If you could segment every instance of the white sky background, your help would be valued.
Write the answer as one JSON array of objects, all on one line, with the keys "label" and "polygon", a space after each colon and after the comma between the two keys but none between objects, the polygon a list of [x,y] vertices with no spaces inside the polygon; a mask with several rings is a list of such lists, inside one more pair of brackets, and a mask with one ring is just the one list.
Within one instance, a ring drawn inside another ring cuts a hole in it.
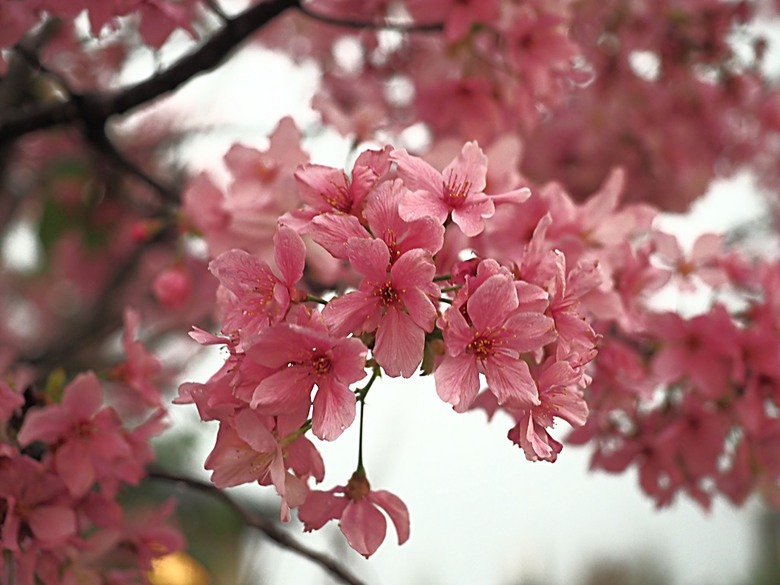
[{"label": "white sky background", "polygon": [[[390,490],[403,499],[411,510],[411,541],[398,548],[391,525],[384,545],[368,562],[339,542],[335,522],[319,533],[305,535],[293,524],[292,531],[305,544],[344,556],[355,571],[373,585],[441,584],[456,585],[516,585],[522,576],[552,585],[570,585],[596,559],[651,558],[666,567],[677,585],[730,585],[746,577],[756,546],[755,522],[760,509],[756,502],[739,511],[718,501],[709,515],[685,500],[660,513],[640,491],[634,471],[618,476],[587,472],[589,449],[566,447],[555,464],[527,462],[521,451],[506,439],[509,422],[500,418],[488,426],[483,413],[456,414],[436,396],[432,379],[378,380],[367,399],[364,460],[373,488]],[[313,70],[297,71],[285,59],[255,49],[239,52],[229,66],[196,80],[162,106],[169,115],[211,123],[221,130],[189,144],[186,159],[193,170],[216,165],[234,141],[265,147],[266,137],[281,117],[291,112],[302,128],[318,120],[307,106],[317,80]],[[666,218],[664,228],[689,238],[708,230],[721,230],[761,213],[747,176],[721,185],[686,218]],[[253,562],[271,584],[330,583],[320,568],[270,544],[260,547]],[[327,467],[324,489],[345,483],[355,467],[357,448],[357,423],[334,443],[320,444]],[[322,141],[308,144],[314,162],[343,166],[348,149]],[[203,452],[194,458],[199,469],[212,444],[216,426],[203,424]],[[176,425],[196,420],[194,407],[173,407]],[[216,360],[200,367],[187,379],[203,381],[219,367]],[[254,492],[275,501],[272,490],[255,486],[239,490],[242,495]],[[127,79],[146,76],[148,63],[140,63]]]}]

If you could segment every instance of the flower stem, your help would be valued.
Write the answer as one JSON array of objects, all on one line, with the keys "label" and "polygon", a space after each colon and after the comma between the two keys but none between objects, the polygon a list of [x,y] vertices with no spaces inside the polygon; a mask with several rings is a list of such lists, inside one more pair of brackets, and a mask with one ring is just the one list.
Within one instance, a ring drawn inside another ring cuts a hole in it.
[{"label": "flower stem", "polygon": [[328,304],[328,301],[310,294],[308,294],[306,300],[306,302],[314,302],[319,304],[326,305]]},{"label": "flower stem", "polygon": [[364,405],[365,403],[362,399],[360,402],[360,410],[359,433],[359,448],[358,455],[357,472],[365,474],[365,471],[363,463],[363,431],[364,409]]},{"label": "flower stem", "polygon": [[451,274],[443,274],[445,275],[440,275],[436,276],[433,278],[433,282],[435,282],[448,281],[452,279]]},{"label": "flower stem", "polygon": [[365,475],[365,471],[363,463],[363,429],[364,411],[365,399],[372,385],[379,375],[379,369],[376,365],[373,369],[371,377],[364,387],[356,391],[357,399],[360,403],[359,437],[358,462],[356,471]]}]

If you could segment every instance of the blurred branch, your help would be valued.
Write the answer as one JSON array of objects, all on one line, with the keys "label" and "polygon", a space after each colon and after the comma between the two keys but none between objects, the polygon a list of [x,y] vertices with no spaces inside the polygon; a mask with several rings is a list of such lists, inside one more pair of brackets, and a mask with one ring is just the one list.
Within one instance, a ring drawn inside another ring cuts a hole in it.
[{"label": "blurred branch", "polygon": [[[124,259],[117,263],[115,271],[106,285],[105,290],[101,293],[82,320],[62,329],[64,335],[54,338],[48,347],[43,348],[35,355],[21,355],[20,360],[35,366],[42,376],[46,376],[53,368],[64,366],[67,371],[72,372],[88,369],[97,369],[97,346],[122,324],[122,306],[117,304],[121,289],[134,279],[141,260],[149,247],[158,244],[167,238],[176,238],[175,232],[169,229],[163,231],[154,238],[140,244]],[[90,359],[81,361],[79,355],[87,355]]]},{"label": "blurred branch", "polygon": [[50,70],[43,65],[35,53],[25,47],[18,46],[15,51],[26,60],[33,67],[53,78],[64,92],[80,111],[80,119],[85,123],[82,132],[88,143],[92,145],[100,156],[106,159],[120,170],[136,178],[160,194],[163,200],[172,206],[177,207],[180,201],[178,190],[174,186],[167,185],[152,176],[121,153],[106,132],[106,120],[94,120],[83,97],[72,90],[67,80],[56,72]]},{"label": "blurred branch", "polygon": [[267,537],[283,548],[287,549],[315,563],[340,581],[349,585],[366,585],[335,560],[322,553],[313,550],[299,543],[293,538],[266,519],[252,513],[225,492],[210,483],[174,474],[158,469],[154,469],[149,472],[150,479],[182,484],[189,489],[203,492],[221,500],[238,515],[247,526],[259,530]]},{"label": "blurred branch", "polygon": [[[33,70],[27,60],[18,54],[10,53],[8,61],[8,69],[6,73],[0,80],[0,111],[16,111],[27,97],[34,74]],[[9,186],[6,171],[11,163],[13,155],[13,146],[9,143],[0,143],[0,179],[3,183],[0,188],[10,196],[0,198],[0,231],[4,232],[7,226],[14,216],[16,208],[23,198]],[[36,33],[28,33],[17,45],[25,51],[35,52],[44,45],[55,31],[59,24],[54,20],[46,20]]]},{"label": "blurred branch", "polygon": [[123,114],[137,107],[173,91],[197,75],[215,68],[222,63],[233,50],[250,36],[287,9],[299,6],[301,0],[270,0],[251,7],[233,18],[228,19],[223,27],[195,51],[183,57],[167,69],[145,80],[111,95],[88,93],[73,96],[61,102],[41,104],[31,107],[13,111],[0,116],[0,144],[17,138],[31,132],[83,120],[88,127],[104,126],[111,116]]},{"label": "blurred branch", "polygon": [[365,29],[386,30],[394,31],[403,33],[426,32],[441,32],[443,29],[443,23],[439,22],[429,23],[400,23],[367,21],[363,21],[334,17],[311,10],[301,3],[297,8],[303,14],[313,19],[324,23],[347,28]]}]

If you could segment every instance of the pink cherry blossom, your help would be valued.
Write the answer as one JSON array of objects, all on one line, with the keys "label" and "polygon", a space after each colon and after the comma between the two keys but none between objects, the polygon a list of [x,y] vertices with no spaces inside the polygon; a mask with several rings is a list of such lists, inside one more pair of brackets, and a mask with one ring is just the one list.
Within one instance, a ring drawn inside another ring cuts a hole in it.
[{"label": "pink cherry blossom", "polygon": [[54,454],[54,466],[73,496],[81,496],[87,493],[95,481],[100,481],[104,476],[110,480],[119,470],[114,468],[116,462],[130,456],[131,450],[121,431],[121,425],[116,412],[109,407],[102,407],[102,391],[97,377],[92,373],[78,375],[64,390],[62,402],[33,410],[27,416],[18,435],[19,445],[26,446],[35,441],[41,441],[49,445],[57,445]]},{"label": "pink cherry blossom", "polygon": [[255,256],[241,250],[232,250],[222,254],[210,263],[209,269],[219,279],[223,289],[223,303],[225,307],[225,324],[222,331],[228,332],[244,330],[250,333],[283,319],[292,302],[306,297],[296,292],[295,285],[302,277],[304,268],[306,251],[304,243],[294,230],[284,225],[278,227],[274,240],[274,255],[281,277],[277,276],[267,264]]},{"label": "pink cherry blossom", "polygon": [[124,320],[125,328],[122,338],[122,345],[127,357],[126,361],[113,369],[111,373],[113,378],[126,384],[149,406],[155,407],[160,406],[162,402],[160,390],[157,385],[160,381],[162,366],[158,358],[148,351],[136,337],[140,323],[140,316],[135,309],[127,307],[124,312]]},{"label": "pink cherry blossom", "polygon": [[650,324],[651,330],[658,336],[660,347],[652,362],[652,371],[660,382],[673,383],[687,377],[699,393],[709,398],[716,399],[723,397],[729,390],[730,377],[739,352],[738,340],[740,335],[723,305],[716,305],[710,313],[685,320],[676,313],[665,313],[656,315]]},{"label": "pink cherry blossom", "polygon": [[520,356],[538,349],[555,339],[553,321],[541,313],[518,311],[519,302],[517,291],[511,277],[500,273],[488,277],[471,295],[466,303],[465,315],[457,308],[450,308],[441,318],[446,354],[434,372],[436,389],[440,397],[460,413],[468,410],[476,398],[479,387],[479,372],[485,375],[490,389],[496,396],[499,403],[523,407],[539,405],[538,391],[527,364]]},{"label": "pink cherry blossom", "polygon": [[290,509],[302,504],[308,490],[304,482],[297,477],[287,472],[282,449],[287,441],[277,436],[272,417],[262,416],[248,409],[243,409],[231,420],[221,422],[215,445],[205,462],[204,467],[213,471],[212,482],[219,488],[230,487],[256,481],[264,485],[272,483],[282,501],[281,520],[285,522],[290,520]]},{"label": "pink cherry blossom", "polygon": [[[286,323],[282,323],[262,331],[246,349],[247,357],[274,372],[259,382],[252,397],[251,406],[260,412],[274,415],[302,413],[304,420],[312,405],[312,429],[315,435],[323,440],[334,440],[353,422],[356,413],[355,396],[349,389],[349,385],[365,377],[366,347],[356,338],[346,339],[332,336],[325,331]],[[316,385],[318,389],[312,404],[310,397],[312,389]]]},{"label": "pink cherry blossom", "polygon": [[369,193],[389,170],[388,149],[378,151],[365,150],[356,160],[350,178],[343,170],[316,164],[302,165],[295,174],[301,198],[305,205],[303,209],[290,212],[281,218],[282,222],[293,227],[302,233],[308,231],[308,222],[321,213],[333,212],[359,215],[364,201]]},{"label": "pink cherry blossom", "polygon": [[[49,472],[38,462],[26,456],[16,455],[9,458],[5,456],[0,457],[0,497],[3,501],[5,509],[2,530],[2,545],[4,549],[18,553],[24,548],[31,551],[37,548],[50,549],[62,546],[77,533],[76,513],[71,507],[65,486],[60,478]],[[30,534],[35,541],[32,546],[28,540]]]},{"label": "pink cherry blossom", "polygon": [[403,149],[392,151],[391,158],[398,165],[398,173],[412,193],[403,199],[399,208],[400,216],[406,221],[412,221],[431,216],[442,225],[451,214],[453,222],[458,225],[466,236],[473,237],[482,232],[485,225],[484,220],[495,213],[494,198],[521,203],[530,195],[527,189],[521,189],[493,197],[486,195],[483,191],[486,185],[487,165],[487,157],[475,142],[467,142],[458,157],[454,160],[440,173],[424,160],[410,155]]},{"label": "pink cherry blossom", "polygon": [[546,460],[554,463],[563,446],[550,436],[547,429],[554,427],[554,418],[561,418],[573,426],[583,426],[589,412],[581,390],[577,387],[583,373],[575,369],[566,361],[556,361],[549,359],[541,368],[537,384],[540,403],[529,408],[515,413],[517,424],[508,433],[508,438],[521,447],[525,453],[526,458],[531,461]]},{"label": "pink cherry blossom", "polygon": [[384,240],[351,238],[348,243],[348,254],[353,267],[364,276],[359,289],[332,300],[323,311],[323,317],[334,335],[377,331],[373,354],[388,375],[410,377],[422,361],[426,332],[432,331],[436,317],[436,310],[430,298],[439,297],[439,289],[433,282],[435,267],[427,250],[416,248],[403,253],[390,265],[390,251]]},{"label": "pink cherry blossom", "polygon": [[391,519],[397,532],[399,546],[408,540],[410,530],[408,510],[403,502],[392,493],[382,490],[372,490],[364,472],[356,471],[345,486],[339,486],[326,492],[311,491],[299,511],[299,517],[306,531],[318,530],[330,520],[338,519],[340,529],[351,547],[366,558],[371,557],[385,539],[387,522],[381,510]]}]

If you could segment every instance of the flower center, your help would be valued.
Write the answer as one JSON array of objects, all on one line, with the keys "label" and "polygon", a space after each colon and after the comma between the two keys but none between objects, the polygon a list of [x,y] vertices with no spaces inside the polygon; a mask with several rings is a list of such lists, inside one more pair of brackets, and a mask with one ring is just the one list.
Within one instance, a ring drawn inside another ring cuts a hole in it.
[{"label": "flower center", "polygon": [[471,182],[467,180],[459,180],[456,174],[451,174],[448,179],[447,183],[443,185],[444,196],[445,200],[451,207],[455,208],[460,206],[468,196],[471,190]]},{"label": "flower center", "polygon": [[311,364],[311,373],[316,376],[322,376],[327,375],[330,371],[332,367],[332,363],[329,357],[323,355],[312,357]]},{"label": "flower center", "polygon": [[73,429],[73,433],[76,437],[81,438],[87,438],[93,435],[96,429],[91,421],[84,420],[76,424]]},{"label": "flower center", "polygon": [[347,186],[348,182],[346,175],[344,175],[344,180],[345,184],[338,184],[331,180],[331,189],[322,193],[322,196],[326,203],[338,211],[345,213],[349,213],[352,207],[353,201]]},{"label": "flower center", "polygon": [[487,337],[476,336],[466,347],[466,352],[475,355],[478,359],[483,360],[494,354],[494,340]]},{"label": "flower center", "polygon": [[380,287],[375,290],[375,295],[379,297],[380,301],[383,306],[396,306],[399,302],[399,296],[389,280]]}]

